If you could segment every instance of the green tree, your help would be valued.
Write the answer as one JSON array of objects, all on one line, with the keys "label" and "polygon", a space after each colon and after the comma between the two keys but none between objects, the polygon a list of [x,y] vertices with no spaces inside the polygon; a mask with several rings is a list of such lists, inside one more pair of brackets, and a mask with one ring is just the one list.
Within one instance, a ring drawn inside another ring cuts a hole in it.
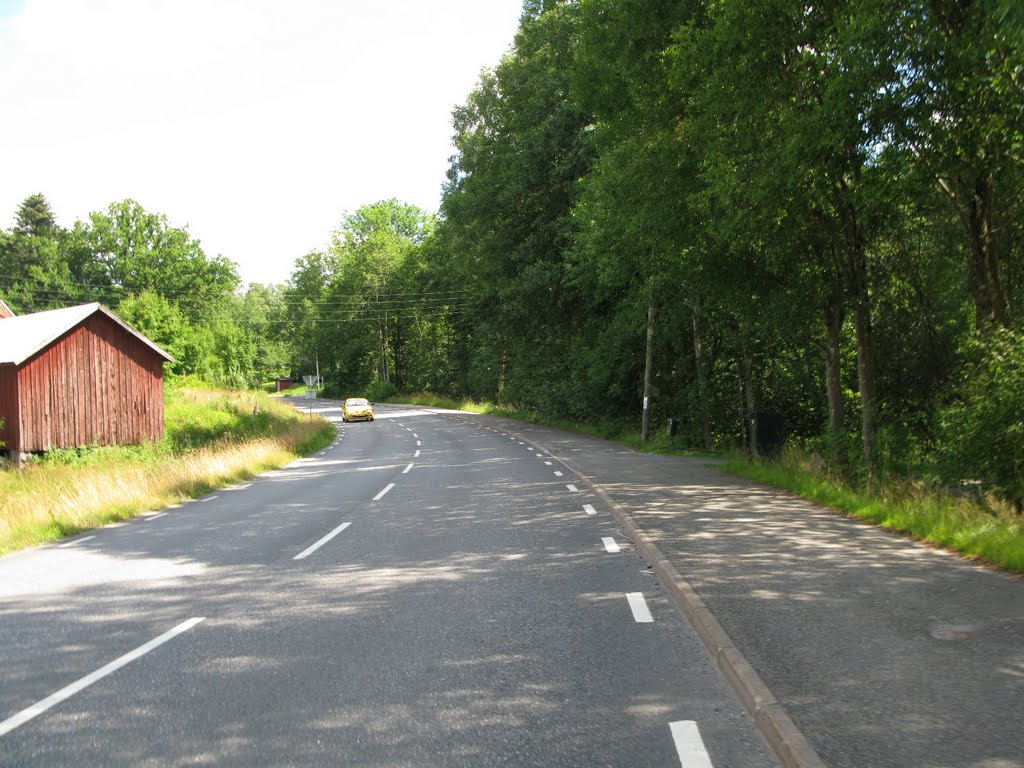
[{"label": "green tree", "polygon": [[[403,331],[416,310],[415,295],[404,291],[399,277],[407,260],[432,229],[432,218],[419,208],[393,199],[367,205],[344,217],[341,227],[334,233],[332,249],[336,269],[327,293],[330,310],[328,314],[347,326],[339,341],[340,347],[348,352],[351,361],[344,368],[352,368],[351,356],[358,356],[364,364],[370,357],[376,360],[376,378],[385,385],[403,386],[404,373],[402,367],[405,338]],[[376,348],[371,352],[364,344],[371,336],[376,338]]]},{"label": "green tree", "polygon": [[886,19],[894,33],[890,39],[902,74],[892,87],[895,104],[887,130],[892,152],[901,156],[903,163],[930,178],[945,194],[966,239],[967,270],[972,288],[977,329],[1010,326],[1012,305],[1006,296],[1008,282],[1018,277],[1023,248],[1012,222],[1023,215],[1024,167],[1019,153],[1024,142],[1024,43],[1020,34],[1020,12],[987,0],[922,0],[901,5],[899,11]]},{"label": "green tree", "polygon": [[873,0],[836,0],[811,6],[797,0],[740,7],[728,2],[710,4],[707,27],[691,30],[680,47],[683,78],[701,81],[696,103],[740,150],[720,145],[708,153],[719,182],[735,170],[750,185],[758,205],[767,205],[781,222],[788,212],[769,200],[792,201],[793,193],[774,194],[780,182],[801,194],[796,210],[808,213],[791,220],[800,227],[814,226],[818,231],[806,252],[820,256],[819,274],[834,275],[833,257],[841,270],[843,291],[825,291],[826,306],[841,301],[851,308],[855,333],[864,461],[871,469],[878,427],[878,400],[870,266],[879,218],[886,209],[885,185],[873,162],[881,138],[875,116],[888,105],[887,94],[898,75],[895,62],[869,54],[880,49],[886,23]]},{"label": "green tree", "polygon": [[123,320],[146,336],[176,359],[170,366],[170,372],[175,374],[198,373],[200,368],[199,362],[189,355],[189,341],[192,335],[192,330],[188,321],[177,305],[153,291],[148,290],[125,298],[118,306],[117,313]]},{"label": "green tree", "polygon": [[190,319],[199,320],[210,305],[232,294],[239,284],[236,264],[222,257],[208,258],[197,241],[185,229],[171,226],[164,215],[150,212],[132,199],[110,205],[106,211],[90,213],[89,222],[76,229],[79,264],[97,286],[108,286],[112,296],[125,296],[152,291],[178,304]]},{"label": "green tree", "polygon": [[970,353],[971,360],[958,387],[958,402],[943,411],[942,418],[942,444],[943,470],[947,479],[955,481],[983,481],[986,487],[1013,504],[1018,513],[1024,508],[1024,383],[1024,335],[1005,329],[996,329],[979,342],[973,344]]},{"label": "green tree", "polygon": [[464,388],[478,395],[524,403],[547,410],[573,407],[578,395],[564,353],[578,315],[572,286],[565,281],[564,256],[571,244],[573,231],[572,209],[579,193],[578,181],[590,166],[589,116],[572,100],[570,76],[580,11],[574,2],[527,3],[512,50],[493,71],[485,72],[469,99],[453,113],[456,151],[443,195],[441,235],[447,251],[457,251],[451,262],[458,267],[460,284],[470,291],[461,334],[474,340],[464,359]]},{"label": "green tree", "polygon": [[23,314],[65,306],[79,299],[78,291],[62,252],[65,233],[58,225],[49,203],[42,194],[34,194],[26,198],[19,206],[13,230],[0,239],[0,283],[4,300],[16,311]]}]

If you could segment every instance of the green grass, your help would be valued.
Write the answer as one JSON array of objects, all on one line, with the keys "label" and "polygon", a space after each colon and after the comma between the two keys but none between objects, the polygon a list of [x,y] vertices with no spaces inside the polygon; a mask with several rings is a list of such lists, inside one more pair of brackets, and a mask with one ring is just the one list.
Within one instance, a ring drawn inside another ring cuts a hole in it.
[{"label": "green grass", "polygon": [[873,492],[851,487],[840,479],[814,472],[805,458],[798,453],[788,453],[778,462],[751,462],[737,457],[724,466],[727,471],[790,491],[802,497],[887,529],[903,533],[914,538],[1017,573],[1024,573],[1024,518],[996,500],[959,497],[906,480],[890,480]]},{"label": "green grass", "polygon": [[92,447],[51,452],[20,471],[12,468],[0,470],[0,553],[56,539],[151,510],[160,509],[249,478],[268,469],[281,466],[328,445],[335,435],[334,427],[319,417],[313,420],[263,393],[221,391],[202,388],[178,387],[168,389],[165,397],[166,439],[144,446]]}]

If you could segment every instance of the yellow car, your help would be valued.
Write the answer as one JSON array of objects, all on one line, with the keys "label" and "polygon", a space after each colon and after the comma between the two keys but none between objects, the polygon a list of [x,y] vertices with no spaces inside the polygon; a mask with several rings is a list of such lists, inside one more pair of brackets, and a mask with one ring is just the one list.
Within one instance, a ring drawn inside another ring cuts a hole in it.
[{"label": "yellow car", "polygon": [[374,421],[374,413],[372,405],[364,398],[350,398],[345,400],[342,410],[342,416],[343,422],[357,421],[359,420]]}]

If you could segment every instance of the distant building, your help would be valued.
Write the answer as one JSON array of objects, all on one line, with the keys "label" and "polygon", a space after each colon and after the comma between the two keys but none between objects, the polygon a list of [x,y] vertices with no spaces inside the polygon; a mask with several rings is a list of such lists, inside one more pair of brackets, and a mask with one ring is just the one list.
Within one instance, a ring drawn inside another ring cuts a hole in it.
[{"label": "distant building", "polygon": [[0,320],[0,436],[4,451],[20,460],[22,454],[89,445],[137,444],[162,439],[164,433],[163,364],[174,358],[97,302],[84,305],[20,316],[7,316]]}]

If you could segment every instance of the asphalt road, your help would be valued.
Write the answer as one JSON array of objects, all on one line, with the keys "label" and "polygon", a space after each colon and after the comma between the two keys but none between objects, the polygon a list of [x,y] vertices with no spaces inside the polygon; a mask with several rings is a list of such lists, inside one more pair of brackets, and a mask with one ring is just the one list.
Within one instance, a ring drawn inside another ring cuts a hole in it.
[{"label": "asphalt road", "polygon": [[549,455],[495,427],[414,409],[380,406],[376,422],[344,425],[336,442],[321,454],[186,505],[0,559],[0,766],[224,766],[682,766],[686,768],[767,767],[777,763],[691,631],[597,499]]},{"label": "asphalt road", "polygon": [[1024,768],[1024,652],[1024,580],[849,518],[779,490],[712,469],[706,460],[638,453],[618,444],[566,431],[555,431],[487,416],[490,425],[514,429],[526,440],[540,439],[563,463],[585,473],[648,537],[686,580],[829,768]]}]

